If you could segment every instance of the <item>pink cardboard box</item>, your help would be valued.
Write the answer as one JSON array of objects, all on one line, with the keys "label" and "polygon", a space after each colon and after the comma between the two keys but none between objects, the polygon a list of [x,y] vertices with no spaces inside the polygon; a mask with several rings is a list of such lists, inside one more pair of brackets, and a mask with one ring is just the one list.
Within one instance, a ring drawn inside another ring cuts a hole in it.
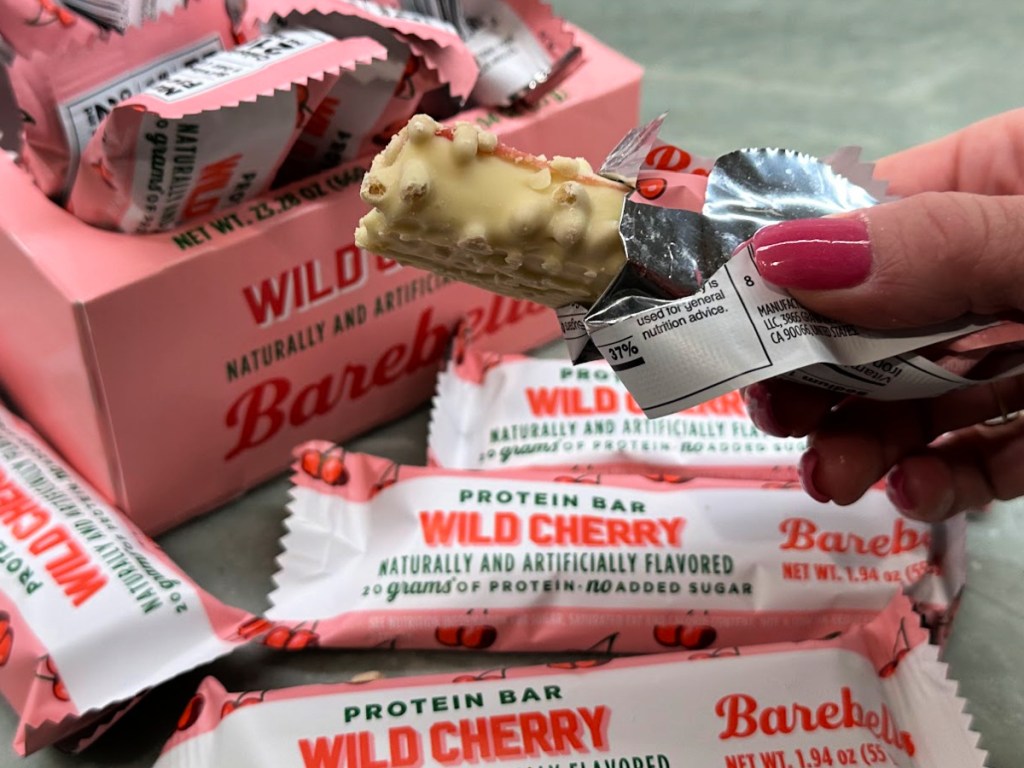
[{"label": "pink cardboard box", "polygon": [[[451,326],[466,313],[495,348],[515,352],[557,337],[554,313],[392,264],[355,248],[352,231],[365,209],[357,194],[369,157],[169,234],[129,236],[92,229],[47,200],[5,155],[0,166],[0,389],[76,468],[148,532],[157,533],[228,500],[287,467],[292,447],[311,438],[343,440],[411,410],[428,399]],[[485,125],[507,143],[534,153],[583,155],[596,164],[638,120],[641,67],[580,32],[587,61],[535,109],[521,115],[474,110],[459,117]]]}]

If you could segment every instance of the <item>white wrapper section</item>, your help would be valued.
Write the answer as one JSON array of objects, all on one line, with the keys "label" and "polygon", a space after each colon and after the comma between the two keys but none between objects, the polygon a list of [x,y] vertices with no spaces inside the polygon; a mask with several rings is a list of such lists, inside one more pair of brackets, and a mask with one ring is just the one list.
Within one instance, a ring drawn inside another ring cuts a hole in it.
[{"label": "white wrapper section", "polygon": [[318,444],[303,451],[302,466],[296,477],[269,618],[331,647],[443,647],[504,650],[567,650],[613,642],[616,652],[648,652],[816,638],[875,616],[901,588],[918,607],[941,620],[953,605],[963,583],[963,519],[934,527],[901,518],[879,490],[848,507],[818,504],[798,489],[737,480],[693,480],[682,485],[621,475],[576,476],[534,471],[459,471],[406,467]]},{"label": "white wrapper section", "polygon": [[498,355],[471,349],[439,375],[430,421],[429,456],[439,466],[461,469],[490,469],[520,467],[555,467],[602,472],[651,471],[684,472],[728,468],[743,476],[794,473],[793,467],[806,446],[806,439],[781,439],[768,436],[752,425],[739,392],[730,392],[692,409],[657,420],[648,419],[605,360],[578,367],[567,361]]},{"label": "white wrapper section", "polygon": [[925,643],[905,605],[896,603],[870,625],[831,642],[739,649],[706,661],[680,655],[557,663],[538,668],[489,670],[481,673],[230,694],[210,679],[203,684],[157,764],[157,768],[401,768],[456,765],[582,768],[819,768],[823,766],[900,766],[904,768],[983,768],[985,755],[934,647]]}]

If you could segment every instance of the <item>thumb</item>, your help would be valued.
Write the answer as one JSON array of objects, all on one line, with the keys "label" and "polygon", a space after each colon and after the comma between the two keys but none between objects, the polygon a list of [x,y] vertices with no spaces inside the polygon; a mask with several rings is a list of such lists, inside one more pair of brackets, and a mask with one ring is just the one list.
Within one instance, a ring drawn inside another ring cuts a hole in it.
[{"label": "thumb", "polygon": [[765,280],[785,289],[804,306],[834,319],[870,328],[920,327],[951,320],[968,313],[988,315],[1024,307],[1024,196],[988,196],[948,192],[930,192],[838,217],[787,221],[760,229],[751,240],[756,266]]}]

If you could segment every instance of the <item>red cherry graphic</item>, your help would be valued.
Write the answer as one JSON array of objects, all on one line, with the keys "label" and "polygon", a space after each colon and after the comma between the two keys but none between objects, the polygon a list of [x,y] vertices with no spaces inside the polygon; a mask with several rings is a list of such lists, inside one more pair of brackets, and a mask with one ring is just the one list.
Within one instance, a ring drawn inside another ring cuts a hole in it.
[{"label": "red cherry graphic", "polygon": [[397,463],[392,462],[384,471],[380,477],[371,488],[370,497],[373,498],[385,489],[390,487],[396,484],[399,478],[399,467]]},{"label": "red cherry graphic", "polygon": [[202,713],[205,703],[204,697],[200,694],[195,694],[187,704],[178,721],[176,727],[177,731],[182,731],[186,730],[196,723]]},{"label": "red cherry graphic", "polygon": [[475,675],[467,674],[460,675],[454,678],[452,682],[457,683],[466,683],[490,680],[501,680],[506,679],[507,670],[504,668],[499,668],[485,671]]},{"label": "red cherry graphic", "polygon": [[672,484],[681,484],[692,480],[693,478],[680,474],[660,473],[650,473],[642,475],[647,479],[654,482],[660,482]]},{"label": "red cherry graphic", "polygon": [[325,452],[309,449],[301,453],[300,462],[301,469],[307,474],[315,479],[319,479],[330,485],[344,485],[350,478],[344,462],[343,452],[337,448],[333,448]]},{"label": "red cherry graphic", "polygon": [[442,645],[449,647],[460,647],[475,650],[483,650],[494,644],[498,635],[497,629],[489,625],[476,625],[472,626],[442,627],[435,630],[435,639]]},{"label": "red cherry graphic", "polygon": [[247,694],[243,694],[236,699],[225,702],[221,709],[221,719],[226,717],[238,709],[257,704],[262,703],[264,694],[261,693],[256,695],[251,696]]},{"label": "red cherry graphic", "polygon": [[665,191],[667,187],[667,181],[663,178],[649,178],[640,180],[637,185],[637,190],[643,198],[650,200],[654,200],[660,197]]},{"label": "red cherry graphic", "polygon": [[609,657],[601,659],[587,659],[572,661],[552,662],[547,665],[549,668],[563,670],[589,669],[601,666],[610,663],[613,659]]},{"label": "red cherry graphic", "polygon": [[52,690],[54,697],[61,701],[65,702],[70,701],[70,697],[64,684],[56,670],[51,658],[47,655],[41,659],[43,670],[35,674],[38,678],[52,682]]},{"label": "red cherry graphic", "polygon": [[301,454],[300,465],[303,471],[307,474],[313,477],[319,477],[319,471],[322,455],[320,451],[308,449]]},{"label": "red cherry graphic", "polygon": [[237,631],[238,636],[246,640],[254,638],[266,632],[274,626],[272,622],[264,618],[256,617],[248,620],[241,625]]},{"label": "red cherry graphic", "polygon": [[340,456],[335,455],[331,455],[324,458],[320,468],[321,478],[327,483],[333,485],[340,485],[345,483],[349,477],[343,461]]},{"label": "red cherry graphic", "polygon": [[883,678],[891,677],[896,671],[901,661],[911,651],[911,646],[905,625],[905,618],[900,623],[892,651],[893,655],[891,659],[878,670],[879,676]]},{"label": "red cherry graphic", "polygon": [[728,656],[741,656],[740,651],[738,647],[727,647],[723,648],[719,648],[707,653],[695,653],[687,657],[691,660],[697,660],[710,659]]},{"label": "red cherry graphic", "polygon": [[578,475],[561,475],[554,478],[555,482],[598,485],[600,484],[600,475],[590,475],[585,473]]},{"label": "red cherry graphic", "polygon": [[656,625],[653,632],[656,642],[664,647],[681,648],[688,650],[701,650],[711,645],[717,637],[717,631],[709,625]]},{"label": "red cherry graphic", "polygon": [[297,651],[318,646],[320,641],[317,633],[311,629],[291,628],[284,626],[277,626],[264,636],[263,643],[267,646],[278,650]]},{"label": "red cherry graphic", "polygon": [[0,667],[6,665],[9,660],[13,646],[14,636],[13,626],[11,626],[10,615],[5,611],[0,611]]}]

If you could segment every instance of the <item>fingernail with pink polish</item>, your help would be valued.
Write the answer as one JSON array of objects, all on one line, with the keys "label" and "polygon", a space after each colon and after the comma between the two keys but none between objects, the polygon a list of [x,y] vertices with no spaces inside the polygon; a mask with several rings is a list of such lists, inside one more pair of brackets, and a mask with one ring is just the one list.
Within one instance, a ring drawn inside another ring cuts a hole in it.
[{"label": "fingernail with pink polish", "polygon": [[821,503],[827,503],[832,500],[816,487],[814,475],[819,462],[820,457],[816,450],[810,449],[803,454],[798,465],[798,473],[801,484],[805,492],[815,500]]},{"label": "fingernail with pink polish", "polygon": [[890,501],[900,512],[905,513],[913,511],[917,505],[909,491],[906,479],[906,475],[900,467],[896,467],[889,474],[886,480],[886,494]]},{"label": "fingernail with pink polish", "polygon": [[762,278],[779,287],[806,290],[824,290],[848,288],[861,284],[870,273],[872,261],[870,242],[866,224],[862,219],[854,217],[791,220],[764,227],[755,234],[751,241],[756,266]]},{"label": "fingernail with pink polish", "polygon": [[745,388],[743,394],[745,405],[749,416],[755,425],[763,432],[776,437],[790,437],[790,431],[783,428],[778,421],[773,408],[772,396],[768,387],[761,383],[755,383]]}]

